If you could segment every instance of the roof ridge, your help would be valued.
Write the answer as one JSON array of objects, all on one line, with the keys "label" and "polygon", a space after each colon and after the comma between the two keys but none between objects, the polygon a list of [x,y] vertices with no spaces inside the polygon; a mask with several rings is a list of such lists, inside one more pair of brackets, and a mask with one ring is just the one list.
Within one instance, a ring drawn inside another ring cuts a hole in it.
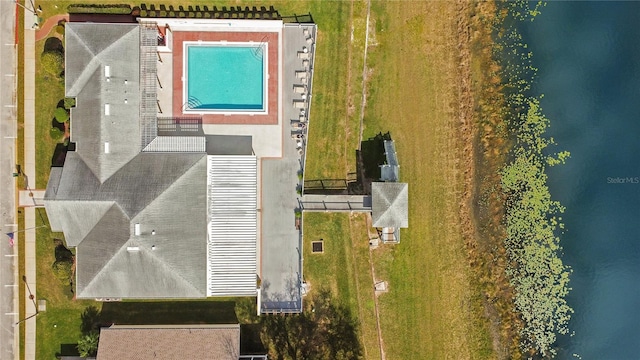
[{"label": "roof ridge", "polygon": [[[85,290],[91,286],[98,277],[103,274],[108,267],[111,262],[115,261],[119,254],[124,251],[128,251],[126,248],[130,242],[131,238],[129,238],[101,268],[85,286],[83,290]],[[157,258],[155,255],[151,254],[151,251],[143,248],[141,250],[148,254],[150,259],[163,265],[164,270],[169,273],[169,276],[183,280],[182,282],[189,285],[197,293],[202,293],[202,291],[198,290],[191,282],[178,275],[168,266],[166,266],[166,263]],[[76,295],[82,297],[82,292]]]},{"label": "roof ridge", "polygon": [[196,292],[201,293],[206,296],[206,285],[205,287],[205,291],[204,293],[200,290],[191,281],[187,279],[183,276],[177,271],[163,260],[157,256],[152,253],[153,250],[150,250],[142,248],[144,252],[149,254],[151,258],[155,259],[158,262],[164,267],[166,271],[170,273],[183,280],[183,282],[187,284],[193,288]]},{"label": "roof ridge", "polygon": [[[102,49],[99,53],[95,53],[91,49],[86,43],[85,39],[76,32],[71,30],[82,45],[92,56],[92,58],[87,65],[82,71],[80,75],[76,80],[71,89],[66,92],[73,94],[77,94],[83,89],[93,73],[96,69],[95,63],[102,64],[103,62],[100,56],[107,51],[118,45],[119,40],[130,34],[132,32],[138,29],[138,27],[132,27],[132,29],[123,34],[106,47]],[[75,92],[71,90],[78,88],[80,88]],[[89,75],[85,74],[89,73]]]},{"label": "roof ridge", "polygon": [[[203,153],[201,158],[199,158],[195,161],[189,167],[184,170],[184,172],[177,177],[169,184],[149,202],[135,214],[132,214],[131,219],[133,219],[141,213],[148,207],[155,203],[157,200],[171,188],[172,188],[175,183],[186,176],[188,172],[192,171],[195,166],[204,158],[206,158],[206,154]],[[124,168],[128,163],[123,166]]]}]

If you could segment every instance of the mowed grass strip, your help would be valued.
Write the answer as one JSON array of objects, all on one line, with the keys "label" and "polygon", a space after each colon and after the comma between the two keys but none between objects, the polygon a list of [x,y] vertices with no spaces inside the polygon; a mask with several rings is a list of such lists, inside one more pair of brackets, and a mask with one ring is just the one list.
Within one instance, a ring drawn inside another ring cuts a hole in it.
[{"label": "mowed grass strip", "polygon": [[[35,51],[36,66],[35,109],[35,136],[36,140],[35,144],[36,158],[36,180],[35,187],[39,189],[45,189],[47,184],[53,156],[56,146],[59,142],[52,139],[50,135],[50,130],[53,124],[54,112],[59,101],[64,99],[64,80],[48,73],[40,64],[40,59],[45,47],[46,39],[36,42]],[[33,188],[33,184],[29,185]]]},{"label": "mowed grass strip", "polygon": [[[304,237],[304,277],[311,287],[311,293],[322,288],[328,288],[335,298],[350,309],[353,318],[358,319],[359,329],[359,337],[363,347],[363,353],[367,359],[380,359],[375,313],[373,285],[370,267],[367,230],[364,214],[351,215],[347,213],[304,213],[305,232]],[[324,253],[312,253],[312,242],[323,239]]]},{"label": "mowed grass strip", "polygon": [[376,44],[371,50],[368,66],[373,69],[365,119],[365,137],[389,130],[395,140],[401,167],[401,181],[409,183],[409,228],[402,231],[401,244],[374,251],[374,261],[377,278],[389,281],[390,292],[379,297],[384,350],[388,359],[449,359],[492,358],[489,336],[473,304],[472,281],[459,216],[462,185],[461,152],[457,139],[458,121],[456,117],[458,73],[456,25],[456,4],[451,2],[398,2],[375,2],[372,7]]},{"label": "mowed grass strip", "polygon": [[[36,359],[43,359],[51,358],[60,353],[64,344],[76,344],[81,335],[81,315],[87,306],[95,306],[100,309],[101,303],[93,301],[75,299],[69,283],[64,283],[54,276],[51,265],[55,262],[55,239],[62,239],[62,233],[53,233],[46,227],[37,229],[36,255],[37,261],[36,273],[37,279],[37,294],[38,300],[46,300],[48,309],[37,316],[36,327]],[[48,223],[44,209],[37,209],[36,224],[40,226]],[[67,352],[70,346],[66,346]]]},{"label": "mowed grass strip", "polygon": [[344,179],[349,171],[348,164],[350,155],[345,149],[345,145],[348,141],[348,136],[354,132],[349,131],[348,110],[348,86],[350,50],[351,2],[340,1],[326,4],[324,9],[334,8],[338,10],[332,17],[327,17],[326,21],[318,22],[318,35],[315,59],[311,107],[309,122],[309,149],[306,160],[305,169],[305,180],[328,179]]}]

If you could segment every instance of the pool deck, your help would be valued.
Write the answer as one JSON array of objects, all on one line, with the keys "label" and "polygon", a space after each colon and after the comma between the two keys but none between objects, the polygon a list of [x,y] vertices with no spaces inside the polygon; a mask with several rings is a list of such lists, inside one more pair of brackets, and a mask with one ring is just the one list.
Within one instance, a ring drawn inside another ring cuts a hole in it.
[{"label": "pool deck", "polygon": [[261,313],[275,313],[298,312],[302,310],[302,231],[296,228],[295,211],[299,206],[296,188],[299,184],[297,173],[304,163],[304,159],[299,152],[296,142],[291,136],[292,130],[291,119],[299,119],[300,109],[293,106],[293,100],[300,99],[302,95],[294,92],[294,85],[300,84],[301,80],[295,76],[296,72],[304,69],[298,54],[304,47],[311,48],[302,30],[306,29],[315,36],[315,27],[302,25],[300,26],[285,26],[283,32],[283,71],[282,78],[283,104],[282,113],[283,123],[281,128],[282,134],[282,158],[262,159],[261,174],[261,227],[262,231],[261,256],[261,276],[262,282],[260,308]]},{"label": "pool deck", "polygon": [[182,110],[184,104],[183,93],[183,78],[187,78],[183,73],[183,41],[215,41],[268,43],[268,76],[267,85],[268,97],[266,114],[236,114],[232,115],[216,114],[202,114],[203,124],[278,124],[278,103],[279,79],[278,68],[279,34],[275,32],[234,32],[212,31],[207,32],[175,31],[173,35],[172,53],[173,57],[173,117],[198,115],[197,113],[191,112],[183,114]]}]

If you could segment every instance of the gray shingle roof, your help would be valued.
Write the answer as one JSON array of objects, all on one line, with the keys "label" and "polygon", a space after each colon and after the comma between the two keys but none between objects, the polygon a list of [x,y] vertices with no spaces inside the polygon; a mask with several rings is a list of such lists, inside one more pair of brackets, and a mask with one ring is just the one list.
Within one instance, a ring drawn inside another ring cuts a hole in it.
[{"label": "gray shingle roof", "polygon": [[[77,297],[82,298],[119,297],[126,298],[161,298],[206,297],[206,157],[201,155],[199,160],[185,171],[179,172],[168,187],[134,216],[130,218],[118,204],[114,204],[78,245],[77,272]],[[135,224],[140,224],[140,235],[135,234]],[[134,183],[145,184],[132,177]],[[143,187],[134,192],[146,192]],[[165,174],[157,173],[161,177]]]},{"label": "gray shingle roof", "polygon": [[[140,128],[139,123],[139,26],[135,24],[112,24],[68,23],[65,31],[66,53],[72,55],[66,56],[65,87],[67,96],[76,97],[77,106],[72,111],[73,126],[71,140],[76,142],[77,152],[100,182],[104,181],[135,156],[139,151]],[[105,77],[105,66],[110,68],[110,78]],[[105,153],[105,145],[108,141],[111,152]],[[108,103],[110,115],[106,114],[105,107]]]},{"label": "gray shingle roof", "polygon": [[[206,293],[206,240],[207,236],[206,201],[207,176],[206,171],[206,156],[202,154],[165,154],[141,153],[105,182],[100,185],[75,153],[69,152],[67,158],[57,193],[54,198],[50,196],[45,203],[49,216],[56,219],[65,233],[69,246],[78,246],[77,273],[77,295],[81,298],[108,297],[141,298],[164,297],[204,297]],[[133,233],[136,222],[141,225],[142,234],[138,237]],[[139,247],[139,251],[134,253],[128,252],[126,247]]]},{"label": "gray shingle roof", "polygon": [[395,227],[408,228],[408,183],[382,182],[372,182],[372,218],[374,227]]},{"label": "gray shingle roof", "polygon": [[[158,139],[158,147],[144,153],[140,146],[140,31],[137,24],[68,23],[67,28],[66,86],[67,95],[77,97],[77,107],[72,110],[72,139],[76,144],[76,151],[68,151],[63,168],[53,168],[45,196],[45,205],[53,230],[63,231],[68,245],[76,248],[76,295],[80,298],[191,298],[207,296],[208,245],[207,184],[207,148],[204,136]],[[235,146],[220,147],[227,152],[251,152],[251,138],[242,137]],[[250,282],[255,288],[255,270]],[[105,66],[109,66],[109,78],[105,74]],[[104,109],[109,103],[109,113]]]}]

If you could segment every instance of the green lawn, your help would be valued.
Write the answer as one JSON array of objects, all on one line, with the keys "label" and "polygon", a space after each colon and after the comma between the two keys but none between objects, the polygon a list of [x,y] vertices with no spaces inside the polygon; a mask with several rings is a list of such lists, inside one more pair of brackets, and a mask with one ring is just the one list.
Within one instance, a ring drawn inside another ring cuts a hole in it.
[{"label": "green lawn", "polygon": [[[367,231],[365,216],[361,214],[352,216],[346,213],[305,213],[304,218],[305,231],[304,238],[304,277],[311,287],[311,293],[319,288],[328,288],[342,304],[349,307],[353,315],[358,321],[360,328],[360,338],[364,348],[365,358],[375,359],[380,357],[375,315],[373,285],[369,259],[369,251]],[[324,253],[311,253],[311,242],[323,239]]]},{"label": "green lawn", "polygon": [[64,99],[64,83],[62,79],[47,73],[40,65],[40,56],[43,52],[47,39],[36,42],[35,48],[36,54],[36,79],[35,123],[36,131],[35,135],[36,141],[36,188],[41,189],[46,188],[49,173],[55,148],[58,142],[53,140],[50,135],[50,130],[52,127],[53,114],[59,101]]},{"label": "green lawn", "polygon": [[373,254],[377,276],[389,280],[390,292],[380,297],[381,319],[386,355],[392,359],[428,358],[439,359],[492,358],[491,344],[480,307],[475,299],[473,275],[470,271],[460,215],[463,188],[462,147],[457,116],[459,74],[457,52],[456,4],[452,2],[416,2],[409,6],[400,2],[375,2],[372,7],[373,37],[378,45],[371,49],[369,66],[373,69],[365,119],[365,138],[387,130],[395,140],[401,169],[401,181],[409,183],[409,228],[402,231],[401,244],[385,248]]},{"label": "green lawn", "polygon": [[[54,239],[62,239],[62,233],[51,233],[48,228],[38,228],[37,233],[36,251],[37,265],[37,291],[38,299],[43,299],[47,301],[47,310],[38,315],[36,329],[36,354],[38,359],[44,359],[51,358],[61,351],[62,344],[75,344],[80,336],[81,332],[81,319],[80,315],[86,307],[92,305],[100,308],[101,304],[93,301],[74,300],[69,283],[63,283],[54,276],[51,267],[56,258],[54,252],[55,246]],[[42,223],[42,218],[46,219],[45,209],[38,209],[37,223],[39,227]]]}]

